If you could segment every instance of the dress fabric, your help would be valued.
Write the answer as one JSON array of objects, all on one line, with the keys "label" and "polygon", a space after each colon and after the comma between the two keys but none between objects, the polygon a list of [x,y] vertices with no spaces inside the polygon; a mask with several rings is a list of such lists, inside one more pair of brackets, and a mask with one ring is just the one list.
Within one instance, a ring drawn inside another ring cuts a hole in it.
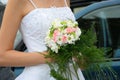
[{"label": "dress fabric", "polygon": [[[21,22],[20,31],[22,35],[23,39],[24,42],[28,50],[28,52],[42,52],[47,50],[47,48],[44,41],[46,36],[46,33],[48,30],[52,21],[56,19],[63,19],[61,20],[70,19],[75,20],[75,19],[74,15],[69,7],[62,7],[54,8],[56,7],[52,7],[50,8],[37,8],[28,13],[26,16],[24,16]],[[31,66],[27,66],[23,71],[15,80],[55,80],[54,78],[50,76],[50,69],[48,65],[46,64],[38,64],[40,65]],[[80,69],[79,68],[78,72],[80,79],[81,80],[85,80],[82,73]],[[73,80],[77,80],[75,76],[71,75],[73,76]]]}]

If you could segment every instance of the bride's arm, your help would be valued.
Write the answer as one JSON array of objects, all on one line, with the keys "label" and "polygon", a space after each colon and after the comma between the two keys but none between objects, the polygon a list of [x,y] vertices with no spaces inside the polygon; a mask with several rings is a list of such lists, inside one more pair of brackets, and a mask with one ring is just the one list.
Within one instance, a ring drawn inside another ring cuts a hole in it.
[{"label": "bride's arm", "polygon": [[46,60],[51,61],[51,59],[47,59],[43,57],[45,56],[41,55],[43,54],[47,54],[47,52],[41,52],[43,53],[41,54],[37,53],[29,53],[31,54],[27,53],[26,55],[26,52],[21,52],[13,50],[14,42],[16,35],[17,32],[22,18],[22,12],[23,7],[21,6],[24,6],[19,4],[24,4],[24,1],[28,1],[26,0],[8,0],[8,4],[7,4],[3,18],[3,20],[0,31],[0,66],[27,66],[32,65],[41,64],[46,62]]}]

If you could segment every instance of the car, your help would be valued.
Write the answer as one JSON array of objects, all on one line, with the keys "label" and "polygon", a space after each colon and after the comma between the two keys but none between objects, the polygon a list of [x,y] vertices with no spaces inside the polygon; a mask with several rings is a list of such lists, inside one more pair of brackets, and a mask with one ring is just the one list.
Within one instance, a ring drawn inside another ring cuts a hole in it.
[{"label": "car", "polygon": [[[103,1],[92,4],[79,10],[78,9],[76,13],[75,11],[75,16],[77,21],[78,21],[80,28],[85,29],[85,30],[91,27],[89,26],[92,25],[94,22],[95,24],[95,29],[94,29],[97,36],[97,45],[96,43],[97,47],[99,47],[110,48],[111,50],[105,53],[105,56],[107,60],[106,59],[106,64],[108,63],[107,61],[110,60],[111,62],[111,66],[115,71],[119,77],[120,75],[120,9],[119,11],[120,7],[120,0],[106,0],[108,1]],[[85,73],[84,75],[86,76],[86,80],[96,80],[96,77],[90,76],[93,78],[89,79],[87,77]],[[111,80],[117,80],[115,79],[114,78]],[[120,80],[120,77],[119,79],[116,79],[119,80]],[[102,80],[104,80],[103,78]],[[108,78],[107,80],[109,80]]]},{"label": "car", "polygon": [[6,5],[8,1],[9,0],[0,0],[0,2],[4,5]]},{"label": "car", "polygon": [[82,28],[86,28],[90,26],[87,25],[89,25],[93,22],[97,23],[96,24],[95,28],[97,36],[98,41],[98,45],[96,46],[103,47],[111,47],[113,52],[112,51],[111,56],[108,57],[112,59],[110,60],[119,61],[120,59],[119,60],[120,56],[120,49],[119,51],[120,47],[120,9],[119,11],[120,5],[120,0],[110,0],[108,1],[104,1],[92,4],[93,5],[90,5],[76,13],[75,16],[78,22],[79,22],[79,26]]}]

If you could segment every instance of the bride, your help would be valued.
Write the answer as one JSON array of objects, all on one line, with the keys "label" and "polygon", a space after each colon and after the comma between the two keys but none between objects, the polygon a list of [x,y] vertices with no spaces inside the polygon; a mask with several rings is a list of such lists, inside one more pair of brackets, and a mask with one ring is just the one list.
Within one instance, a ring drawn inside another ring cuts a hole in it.
[{"label": "bride", "polygon": [[[8,4],[7,4],[3,18],[3,21],[1,26],[0,35],[0,66],[13,66],[17,67],[21,66],[25,66],[25,68],[23,71],[15,80],[55,80],[54,78],[50,76],[50,69],[48,65],[47,66],[46,61],[52,62],[52,59],[48,58],[46,58],[41,54],[47,54],[47,48],[44,41],[46,34],[50,26],[50,24],[54,19],[59,18],[64,20],[69,18],[70,19],[75,20],[75,19],[74,15],[69,7],[70,3],[70,1],[68,0],[8,0]],[[28,52],[22,52],[13,50],[14,41],[18,30],[20,30],[21,34],[22,34],[23,40],[28,50]],[[85,80],[82,73],[80,69],[78,69],[78,73],[80,78],[80,80]],[[73,74],[72,76],[73,80],[77,80],[77,79]]]}]

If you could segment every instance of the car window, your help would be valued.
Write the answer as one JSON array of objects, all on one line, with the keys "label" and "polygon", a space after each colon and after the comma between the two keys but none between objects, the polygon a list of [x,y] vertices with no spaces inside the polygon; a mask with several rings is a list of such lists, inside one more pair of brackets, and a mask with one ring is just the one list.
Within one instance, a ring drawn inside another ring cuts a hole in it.
[{"label": "car window", "polygon": [[108,57],[120,57],[120,12],[119,8],[120,10],[120,5],[118,5],[114,6],[104,7],[90,12],[83,16],[78,19],[79,25],[80,27],[84,29],[88,29],[90,26],[91,25],[94,23],[95,23],[95,30],[97,37],[98,41],[97,42],[97,46],[100,47],[111,47],[111,49],[112,49],[108,55],[110,56]]},{"label": "car window", "polygon": [[73,9],[74,14],[76,14],[81,10],[85,8],[85,6],[81,7],[78,7]]}]

